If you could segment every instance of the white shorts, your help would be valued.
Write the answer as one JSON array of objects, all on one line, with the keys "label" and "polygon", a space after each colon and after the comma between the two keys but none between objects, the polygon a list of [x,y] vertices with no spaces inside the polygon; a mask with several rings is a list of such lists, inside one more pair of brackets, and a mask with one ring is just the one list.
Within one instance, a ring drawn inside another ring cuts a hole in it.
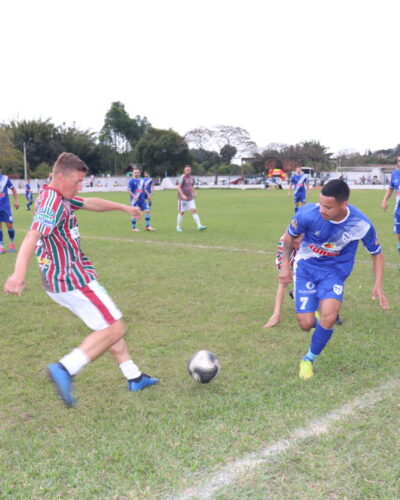
[{"label": "white shorts", "polygon": [[47,292],[50,297],[56,302],[72,311],[77,316],[91,329],[95,331],[101,330],[106,328],[122,317],[122,313],[116,306],[106,290],[99,284],[97,280],[93,280],[87,285],[81,288],[66,292],[58,293]]},{"label": "white shorts", "polygon": [[178,200],[178,211],[183,212],[187,211],[188,210],[196,210],[196,207],[195,200],[193,199],[188,201],[184,200]]}]

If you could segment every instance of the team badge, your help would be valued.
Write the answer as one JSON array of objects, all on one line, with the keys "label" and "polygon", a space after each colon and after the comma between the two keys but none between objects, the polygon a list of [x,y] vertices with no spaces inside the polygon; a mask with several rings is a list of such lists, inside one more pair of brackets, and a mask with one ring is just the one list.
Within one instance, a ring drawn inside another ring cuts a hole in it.
[{"label": "team badge", "polygon": [[341,295],[343,291],[343,287],[344,286],[340,285],[335,284],[333,287],[333,290],[336,295]]}]

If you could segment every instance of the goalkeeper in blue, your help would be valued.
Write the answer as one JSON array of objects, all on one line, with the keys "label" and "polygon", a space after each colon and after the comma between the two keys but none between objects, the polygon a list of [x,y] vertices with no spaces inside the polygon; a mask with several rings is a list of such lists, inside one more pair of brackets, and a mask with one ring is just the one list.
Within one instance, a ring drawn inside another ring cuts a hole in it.
[{"label": "goalkeeper in blue", "polygon": [[[300,379],[310,379],[314,376],[313,362],[326,346],[333,334],[335,322],[343,299],[345,281],[352,271],[358,246],[360,240],[372,257],[374,281],[372,292],[372,299],[379,299],[379,305],[384,309],[389,309],[389,303],[384,293],[383,285],[384,269],[384,258],[381,246],[378,241],[375,229],[371,221],[357,208],[349,204],[350,190],[348,186],[343,180],[335,179],[323,185],[320,195],[319,203],[308,204],[298,210],[286,231],[283,240],[282,260],[279,279],[282,284],[291,282],[290,256],[294,247],[294,239],[302,234],[303,238],[296,256],[294,265],[295,305],[298,323],[301,329],[307,331],[313,330],[309,349],[300,363]],[[316,319],[315,313],[320,307],[320,321]]]}]

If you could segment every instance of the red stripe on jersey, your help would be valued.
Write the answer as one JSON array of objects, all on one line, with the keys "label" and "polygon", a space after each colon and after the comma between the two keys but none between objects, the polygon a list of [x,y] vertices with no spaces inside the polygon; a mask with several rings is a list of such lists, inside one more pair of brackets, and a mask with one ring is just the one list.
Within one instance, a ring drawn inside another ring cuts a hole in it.
[{"label": "red stripe on jersey", "polygon": [[99,311],[108,325],[112,325],[117,320],[112,316],[110,312],[106,306],[91,288],[87,284],[85,286],[79,289],[90,301]]}]

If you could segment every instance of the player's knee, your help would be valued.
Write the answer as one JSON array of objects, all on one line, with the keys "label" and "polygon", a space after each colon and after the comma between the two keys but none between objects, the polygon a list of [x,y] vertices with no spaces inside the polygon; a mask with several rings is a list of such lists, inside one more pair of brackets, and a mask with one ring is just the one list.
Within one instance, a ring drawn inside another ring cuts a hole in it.
[{"label": "player's knee", "polygon": [[110,333],[112,337],[113,342],[116,342],[124,337],[126,330],[124,323],[122,320],[118,320],[112,324],[110,328]]},{"label": "player's knee", "polygon": [[313,328],[315,320],[312,318],[298,316],[297,318],[300,328],[305,331],[309,331]]}]

